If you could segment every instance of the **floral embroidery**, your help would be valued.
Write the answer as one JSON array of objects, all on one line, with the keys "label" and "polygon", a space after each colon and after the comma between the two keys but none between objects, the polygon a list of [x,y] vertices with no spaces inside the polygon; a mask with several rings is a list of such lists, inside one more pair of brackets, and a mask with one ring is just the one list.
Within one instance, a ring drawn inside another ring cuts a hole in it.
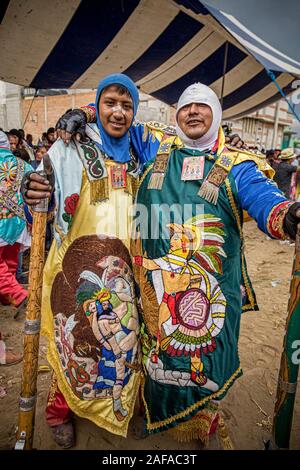
[{"label": "floral embroidery", "polygon": [[75,213],[79,200],[79,196],[76,192],[65,199],[64,204],[64,209],[65,211],[62,216],[63,220],[68,223],[68,231],[71,227],[72,223]]}]

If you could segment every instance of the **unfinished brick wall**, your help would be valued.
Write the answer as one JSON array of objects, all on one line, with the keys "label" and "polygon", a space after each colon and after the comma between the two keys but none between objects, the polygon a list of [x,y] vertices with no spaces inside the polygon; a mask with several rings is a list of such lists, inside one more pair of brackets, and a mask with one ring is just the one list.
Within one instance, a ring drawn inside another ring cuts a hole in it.
[{"label": "unfinished brick wall", "polygon": [[22,122],[24,122],[31,104],[32,105],[24,127],[25,133],[29,133],[33,135],[33,141],[35,145],[41,136],[49,127],[54,127],[59,117],[69,108],[77,108],[92,102],[94,102],[95,96],[95,92],[91,92],[87,93],[84,93],[49,96],[45,97],[36,97],[33,102],[32,101],[33,98],[26,98],[22,100]]}]

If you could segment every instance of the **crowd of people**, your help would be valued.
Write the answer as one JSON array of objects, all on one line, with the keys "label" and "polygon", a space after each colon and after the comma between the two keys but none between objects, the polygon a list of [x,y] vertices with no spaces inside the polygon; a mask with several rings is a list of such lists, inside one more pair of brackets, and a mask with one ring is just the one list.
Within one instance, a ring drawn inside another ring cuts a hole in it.
[{"label": "crowd of people", "polygon": [[[220,102],[211,88],[199,83],[190,84],[178,99],[175,127],[153,122],[141,124],[134,121],[139,101],[138,88],[125,74],[113,74],[100,81],[94,104],[68,112],[57,122],[56,131],[59,137],[55,143],[55,131],[46,133],[42,145],[35,150],[35,162],[44,159],[39,149],[44,148],[50,158],[51,179],[36,172],[44,165],[29,166],[22,156],[32,144],[32,139],[19,138],[13,133],[1,133],[0,154],[1,207],[0,232],[0,301],[18,307],[26,302],[27,292],[16,280],[17,256],[28,240],[32,216],[31,207],[44,198],[49,198],[48,218],[53,220],[54,237],[44,270],[42,314],[42,332],[49,341],[48,360],[54,371],[46,412],[47,423],[52,428],[54,440],[64,448],[73,447],[75,439],[72,417],[74,413],[117,435],[126,436],[139,390],[145,410],[145,434],[169,430],[175,438],[185,441],[196,438],[205,443],[219,425],[219,403],[242,372],[238,352],[240,312],[259,309],[247,271],[243,248],[242,215],[244,209],[257,223],[259,228],[273,239],[294,239],[300,218],[300,204],[294,201],[284,175],[298,175],[298,167],[286,163],[293,160],[289,149],[268,157],[245,150],[240,139],[226,139],[221,125],[222,113]],[[1,340],[0,363],[10,365],[22,358],[9,356]],[[161,209],[166,206],[178,208],[169,221],[161,216]],[[131,217],[133,208],[144,209],[143,217],[137,215],[133,231]],[[279,185],[285,182],[280,191],[272,180],[275,169]]]},{"label": "crowd of people", "polygon": [[8,131],[0,130],[5,133],[8,139],[10,145],[10,149],[15,156],[23,160],[31,165],[35,170],[37,168],[41,160],[43,155],[47,152],[56,140],[56,132],[54,127],[50,127],[47,131],[42,134],[42,135],[34,145],[33,140],[33,136],[30,134],[26,134],[26,138],[24,129],[12,129]]},{"label": "crowd of people", "polygon": [[[54,127],[50,127],[34,145],[32,134],[25,135],[24,129],[12,129],[6,132],[0,129],[0,248],[0,301],[2,305],[12,305],[16,308],[15,319],[26,310],[28,293],[27,289],[28,279],[28,272],[23,270],[23,253],[29,250],[31,238],[25,219],[23,199],[20,193],[20,183],[25,173],[30,171],[37,170],[44,156],[56,140],[56,132]],[[12,365],[18,363],[22,360],[23,354],[7,350],[6,346],[0,332],[0,365]],[[47,226],[46,246],[49,250],[52,238],[51,226],[50,222]]]}]

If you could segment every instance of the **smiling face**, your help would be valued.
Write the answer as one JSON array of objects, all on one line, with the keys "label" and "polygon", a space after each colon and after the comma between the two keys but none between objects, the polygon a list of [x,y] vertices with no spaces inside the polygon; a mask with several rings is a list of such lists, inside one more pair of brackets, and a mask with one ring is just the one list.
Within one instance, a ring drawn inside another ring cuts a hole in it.
[{"label": "smiling face", "polygon": [[184,133],[187,137],[194,140],[198,139],[207,133],[211,126],[213,118],[212,110],[208,105],[200,103],[192,103],[184,106],[178,111],[177,116],[177,122],[179,126]]},{"label": "smiling face", "polygon": [[129,94],[120,92],[117,85],[111,85],[103,90],[100,96],[98,107],[98,111],[101,123],[104,129],[111,137],[120,138],[128,131],[132,123],[134,115],[133,102]]}]

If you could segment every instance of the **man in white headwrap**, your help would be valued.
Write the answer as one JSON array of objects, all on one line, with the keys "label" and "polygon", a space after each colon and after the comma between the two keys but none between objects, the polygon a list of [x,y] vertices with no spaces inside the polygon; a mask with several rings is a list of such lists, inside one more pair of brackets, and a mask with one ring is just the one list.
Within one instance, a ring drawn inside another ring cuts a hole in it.
[{"label": "man in white headwrap", "polygon": [[273,238],[294,238],[300,214],[300,205],[287,200],[271,179],[273,172],[262,157],[226,146],[221,124],[222,110],[216,94],[207,86],[196,82],[185,90],[178,101],[176,120],[177,136],[164,134],[155,160],[146,168],[137,196],[138,209],[146,206],[148,218],[144,217],[137,220],[135,238],[132,248],[135,267],[135,278],[140,288],[143,308],[142,345],[145,378],[142,393],[146,410],[146,428],[149,433],[170,430],[181,441],[198,438],[207,444],[209,435],[216,429],[219,419],[217,403],[223,398],[236,379],[242,374],[238,352],[238,341],[241,312],[258,309],[255,297],[247,271],[243,248],[243,209],[256,220],[260,229]]}]

